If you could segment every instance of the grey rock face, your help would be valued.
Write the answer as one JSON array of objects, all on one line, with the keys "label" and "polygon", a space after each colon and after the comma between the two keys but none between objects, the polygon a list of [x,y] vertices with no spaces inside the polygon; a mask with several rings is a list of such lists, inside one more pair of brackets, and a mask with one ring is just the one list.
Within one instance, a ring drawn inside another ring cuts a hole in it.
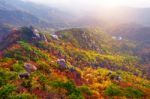
[{"label": "grey rock face", "polygon": [[59,39],[57,35],[53,34],[51,35],[53,39],[58,40]]},{"label": "grey rock face", "polygon": [[25,70],[29,73],[33,72],[37,70],[37,67],[29,63],[25,63],[24,66]]}]

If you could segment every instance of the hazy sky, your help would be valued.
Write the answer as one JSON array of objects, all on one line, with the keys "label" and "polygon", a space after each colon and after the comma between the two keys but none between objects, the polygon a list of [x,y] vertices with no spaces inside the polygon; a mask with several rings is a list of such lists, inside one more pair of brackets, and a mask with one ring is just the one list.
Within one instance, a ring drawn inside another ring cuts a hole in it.
[{"label": "hazy sky", "polygon": [[110,7],[114,6],[112,7],[116,6],[115,7],[119,6],[123,6],[136,7],[150,7],[150,0],[25,0],[28,1],[32,1],[34,2],[46,4],[56,6],[72,7],[85,7],[89,8],[94,7],[98,8],[100,6],[105,6]]}]

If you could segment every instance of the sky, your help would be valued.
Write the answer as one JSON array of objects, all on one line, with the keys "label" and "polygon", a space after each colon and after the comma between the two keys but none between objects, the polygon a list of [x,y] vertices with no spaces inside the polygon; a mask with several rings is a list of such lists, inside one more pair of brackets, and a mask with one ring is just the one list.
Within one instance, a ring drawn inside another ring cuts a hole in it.
[{"label": "sky", "polygon": [[99,6],[110,7],[126,6],[131,7],[150,7],[150,0],[23,0],[26,1],[32,1],[37,3],[41,3],[43,4],[56,6],[60,7],[58,6],[67,7],[82,8],[82,7],[93,8],[93,7],[95,8],[99,8]]}]

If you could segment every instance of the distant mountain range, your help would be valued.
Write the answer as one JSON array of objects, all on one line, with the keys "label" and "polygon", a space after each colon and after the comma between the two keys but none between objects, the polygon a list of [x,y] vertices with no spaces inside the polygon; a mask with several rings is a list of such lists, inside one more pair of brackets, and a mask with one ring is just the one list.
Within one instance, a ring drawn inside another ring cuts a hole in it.
[{"label": "distant mountain range", "polygon": [[8,0],[10,1],[5,0],[1,0],[0,3],[0,22],[5,24],[9,24],[17,26],[36,25],[34,26],[46,28],[49,27],[55,28],[62,27],[67,25],[67,23],[66,19],[69,19],[69,16],[72,16],[67,13],[56,9],[57,8],[46,7],[42,5],[35,4],[30,2],[26,2],[19,0]]},{"label": "distant mountain range", "polygon": [[103,28],[120,24],[131,24],[129,23],[140,24],[146,26],[150,26],[150,19],[149,21],[150,14],[148,13],[150,10],[149,8],[134,8],[124,7],[108,9],[109,10],[101,8],[103,9],[100,10],[83,12],[77,13],[79,14],[70,11],[70,12],[64,9],[60,9],[47,6],[33,3],[31,2],[27,2],[20,0],[1,0],[0,3],[0,22],[19,26],[30,25],[35,25],[41,27],[63,28],[74,27],[76,27],[99,26]]},{"label": "distant mountain range", "polygon": [[32,26],[39,28],[50,29],[54,29],[58,30],[66,28],[79,27],[77,28],[86,27],[100,27],[104,31],[111,34],[113,36],[120,36],[127,39],[146,42],[150,42],[149,38],[150,32],[150,19],[149,21],[150,13],[149,15],[150,8],[129,8],[125,7],[110,9],[111,10],[103,9],[91,12],[76,13],[58,9],[59,8],[54,8],[43,5],[37,4],[31,2],[27,2],[20,0],[1,0],[0,3],[0,14],[1,32],[0,36],[1,34],[0,41],[2,37],[2,35],[7,34],[5,30],[5,26],[13,27],[30,26],[34,25]]}]

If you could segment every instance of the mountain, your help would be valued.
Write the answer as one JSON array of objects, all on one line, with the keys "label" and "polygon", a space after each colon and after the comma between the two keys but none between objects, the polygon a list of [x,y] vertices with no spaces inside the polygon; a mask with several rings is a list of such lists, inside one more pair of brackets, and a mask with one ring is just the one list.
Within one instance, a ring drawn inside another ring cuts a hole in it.
[{"label": "mountain", "polygon": [[0,42],[1,42],[3,38],[7,36],[10,32],[12,27],[7,25],[0,24]]},{"label": "mountain", "polygon": [[148,41],[148,40],[147,36],[148,37],[150,33],[149,31],[150,27],[137,24],[131,24],[133,23],[129,24],[122,24],[108,28],[108,30],[106,30],[107,32],[115,36],[115,35],[118,36],[122,36],[124,38],[132,40],[141,41]]},{"label": "mountain", "polygon": [[[5,0],[1,0],[0,3],[0,8],[2,20],[3,23],[8,23],[7,19],[13,21],[8,24],[11,24],[18,23],[18,27],[21,23],[21,26],[30,25],[36,25],[40,27],[43,25],[43,29],[45,27],[56,28],[56,29],[60,28],[79,27],[99,27],[99,26],[103,28],[110,26],[112,26],[122,24],[128,24],[132,23],[136,24],[140,24],[144,26],[150,26],[149,17],[148,11],[149,13],[149,8],[134,8],[126,7],[114,8],[108,9],[102,8],[98,10],[90,11],[84,11],[81,13],[80,11],[76,11],[79,13],[72,12],[65,9],[61,9],[34,3],[20,0],[11,0],[9,1]],[[7,16],[7,15],[11,16],[11,18]],[[2,13],[6,11],[6,15],[5,13]],[[25,20],[21,19],[24,18],[25,18]],[[18,19],[20,20],[16,20],[17,19]],[[22,23],[20,22],[23,21]]]},{"label": "mountain", "polygon": [[6,23],[18,26],[26,26],[33,25],[38,27],[47,28],[55,28],[67,26],[67,20],[68,20],[73,17],[72,16],[72,15],[64,11],[59,10],[55,8],[49,7],[48,7],[41,5],[29,2],[27,2],[20,0],[11,0],[9,1],[5,0],[1,0],[0,3],[0,8],[1,16],[0,16],[2,19],[0,20],[2,23]]},{"label": "mountain", "polygon": [[113,54],[120,53],[128,53],[132,54],[134,47],[135,49],[135,44],[134,42],[130,42],[130,39],[129,41],[125,39],[119,40],[120,39],[116,40],[118,39],[113,39],[113,36],[112,36],[107,33],[103,31],[99,28],[75,28],[66,30],[58,31],[55,33],[66,42],[69,42],[73,44],[77,47],[79,47],[83,49],[94,50],[99,52],[100,53],[105,53],[109,52],[108,53],[112,52]]},{"label": "mountain", "polygon": [[4,24],[12,25],[17,26],[33,25],[40,27],[48,27],[49,25],[48,23],[43,21],[44,20],[41,20],[35,16],[30,13],[27,12],[18,8],[17,6],[13,5],[16,1],[16,3],[18,2],[22,2],[20,1],[10,0],[9,2],[6,0],[1,0],[0,3],[1,1],[0,6],[0,18],[1,16],[0,22]]},{"label": "mountain", "polygon": [[17,26],[25,26],[25,25],[29,26],[30,25],[34,25],[38,27],[48,27],[49,25],[49,24],[41,20],[40,20],[36,17],[28,13],[19,11],[15,10],[17,11],[4,10],[0,10],[0,15],[1,19],[0,17],[0,22],[6,24]]},{"label": "mountain", "polygon": [[150,32],[150,27],[146,26],[144,26],[137,24],[120,24],[122,25],[118,25],[107,29],[106,31],[113,36],[119,37],[118,36],[136,43],[135,51],[134,51],[136,55],[139,55],[143,60],[143,62],[147,62],[145,63],[149,62],[150,52],[149,48],[150,50],[149,42],[150,42],[149,38],[150,34],[149,30]]},{"label": "mountain", "polygon": [[[150,95],[150,53],[149,36],[150,24],[149,19],[148,8],[130,8],[104,9],[97,10],[90,12],[91,11],[85,12],[79,11],[78,13],[66,11],[65,9],[59,9],[29,2],[25,2],[24,0],[0,0],[0,99],[125,99],[149,99]],[[51,29],[56,29],[52,33]]]},{"label": "mountain", "polygon": [[[29,99],[34,98],[40,98],[45,99],[50,98],[55,99],[64,98],[75,99],[77,96],[80,99],[97,99],[101,97],[104,98],[113,98],[111,97],[122,98],[124,97],[129,98],[149,98],[150,81],[148,80],[149,74],[148,70],[146,65],[140,63],[140,58],[129,53],[127,54],[121,52],[115,54],[109,49],[114,49],[108,44],[103,41],[109,41],[109,39],[112,39],[110,43],[115,43],[115,46],[121,42],[121,46],[125,44],[130,42],[123,41],[113,40],[110,35],[108,35],[98,29],[93,29],[77,28],[57,31],[55,34],[47,34],[37,30],[32,27],[24,27],[11,30],[11,32],[3,41],[0,45],[1,49],[0,54],[0,72],[3,76],[0,76],[0,96],[3,98],[21,98],[25,97]],[[102,53],[92,48],[98,47],[102,51],[104,46],[97,46],[100,44],[92,44],[99,42],[104,45],[109,47]],[[101,39],[98,40],[99,36]]]}]

